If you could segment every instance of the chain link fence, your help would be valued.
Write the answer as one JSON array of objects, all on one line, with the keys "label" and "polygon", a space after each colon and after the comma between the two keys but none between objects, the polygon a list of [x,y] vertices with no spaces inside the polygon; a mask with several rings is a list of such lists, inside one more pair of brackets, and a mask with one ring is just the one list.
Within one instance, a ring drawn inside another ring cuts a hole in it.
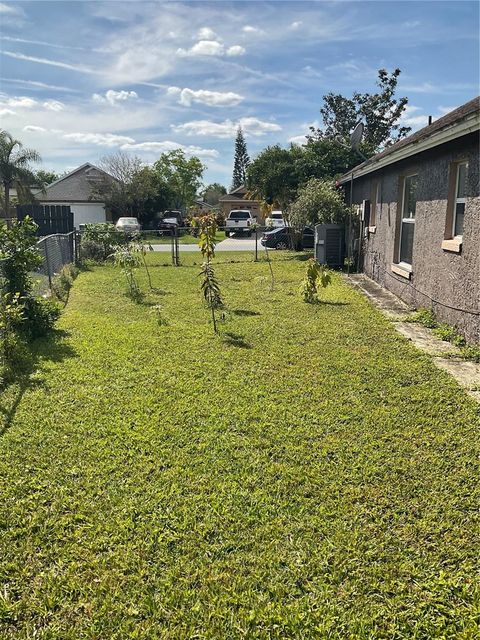
[{"label": "chain link fence", "polygon": [[55,234],[44,237],[37,242],[37,250],[43,259],[43,263],[36,272],[32,274],[34,282],[34,293],[37,295],[45,295],[52,291],[52,281],[56,274],[58,274],[64,265],[77,262],[78,244],[75,230],[73,232],[62,234]]}]

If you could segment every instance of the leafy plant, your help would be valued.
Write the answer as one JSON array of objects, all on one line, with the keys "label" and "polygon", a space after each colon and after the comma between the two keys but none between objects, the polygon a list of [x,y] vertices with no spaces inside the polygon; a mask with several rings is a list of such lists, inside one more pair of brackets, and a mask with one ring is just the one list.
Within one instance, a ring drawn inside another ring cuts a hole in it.
[{"label": "leafy plant", "polygon": [[40,297],[36,298],[29,296],[23,300],[24,314],[26,318],[26,322],[22,323],[20,327],[22,333],[32,340],[47,335],[53,328],[55,323],[60,316],[61,312],[59,305],[53,300]]},{"label": "leafy plant", "polygon": [[192,226],[198,230],[198,243],[201,253],[208,263],[209,263],[215,254],[217,223],[215,214],[207,214],[193,219],[192,220]]},{"label": "leafy plant", "polygon": [[217,325],[215,311],[223,306],[223,302],[219,286],[215,276],[214,270],[210,262],[204,262],[201,269],[200,275],[203,276],[201,288],[207,306],[211,309],[213,325],[215,333],[217,333]]},{"label": "leafy plant", "polygon": [[69,293],[73,285],[73,280],[77,277],[79,270],[75,265],[70,263],[63,266],[59,273],[55,277],[52,283],[52,287],[56,297],[64,303],[68,300]]},{"label": "leafy plant", "polygon": [[150,243],[146,243],[140,233],[137,233],[134,237],[131,243],[132,249],[139,253],[147,275],[150,290],[154,289],[153,288],[150,272],[146,261],[146,257],[147,251],[153,251],[153,247]]},{"label": "leafy plant", "polygon": [[127,283],[127,295],[136,302],[138,302],[144,297],[140,289],[134,274],[136,269],[140,266],[140,257],[138,252],[134,251],[132,245],[128,244],[127,245],[117,247],[113,254],[114,264],[121,269],[121,272],[125,275]]},{"label": "leafy plant", "polygon": [[455,346],[460,347],[465,346],[466,342],[464,337],[460,334],[458,332],[456,328],[446,323],[441,323],[435,328],[433,328],[433,334],[442,340],[452,343]]},{"label": "leafy plant", "polygon": [[97,223],[93,224],[87,224],[81,238],[81,254],[82,258],[94,260],[96,262],[103,262],[107,260],[117,248],[126,244],[129,241],[125,234],[116,230],[114,225],[110,223]]},{"label": "leafy plant", "polygon": [[460,348],[461,354],[464,359],[474,361],[472,362],[480,363],[480,347],[472,345],[466,345]]},{"label": "leafy plant", "polygon": [[319,286],[325,289],[331,282],[331,276],[327,269],[322,265],[321,265],[312,258],[308,261],[305,276],[301,284],[301,291],[304,301],[311,304],[317,301],[317,295]]},{"label": "leafy plant", "polygon": [[163,313],[163,305],[159,304],[155,304],[155,305],[151,307],[151,313],[154,314],[157,322],[158,326],[165,326],[169,325]]},{"label": "leafy plant", "polygon": [[24,321],[23,308],[20,302],[18,293],[16,294],[4,294],[0,296],[0,387],[11,378],[15,368],[18,364],[19,337],[17,331],[18,326]]},{"label": "leafy plant", "polygon": [[424,327],[432,329],[438,327],[438,323],[435,316],[434,312],[430,309],[420,308],[412,314],[406,318],[406,322],[410,322],[422,324]]}]

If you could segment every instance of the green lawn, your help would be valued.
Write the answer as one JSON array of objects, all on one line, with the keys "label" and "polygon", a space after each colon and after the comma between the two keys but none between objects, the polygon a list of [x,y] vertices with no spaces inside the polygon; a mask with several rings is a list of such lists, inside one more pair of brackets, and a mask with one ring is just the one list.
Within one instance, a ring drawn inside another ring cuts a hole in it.
[{"label": "green lawn", "polygon": [[[34,371],[1,395],[0,478],[0,638],[7,640],[250,639],[471,639],[480,637],[474,588],[478,582],[478,406],[443,372],[399,335],[366,300],[336,277],[318,305],[303,304],[297,289],[306,264],[297,255],[275,256],[276,289],[270,294],[267,263],[253,263],[238,254],[218,254],[217,273],[228,307],[220,336],[215,336],[198,290],[200,255],[185,255],[182,268],[166,267],[161,254],[149,254],[155,286],[164,291],[137,305],[126,298],[121,274],[109,265],[84,272],[77,278],[55,339],[36,342]],[[158,326],[149,303],[161,302],[169,326]]]}]

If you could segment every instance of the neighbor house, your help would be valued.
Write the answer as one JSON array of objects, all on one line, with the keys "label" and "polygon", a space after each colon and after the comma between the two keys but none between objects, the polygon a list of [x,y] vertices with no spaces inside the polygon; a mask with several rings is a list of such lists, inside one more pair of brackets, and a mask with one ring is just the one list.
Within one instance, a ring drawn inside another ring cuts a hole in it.
[{"label": "neighbor house", "polygon": [[480,99],[476,98],[465,104],[359,165],[339,180],[345,191],[346,201],[353,204],[360,213],[361,225],[360,260],[366,274],[412,306],[432,308],[440,320],[455,326],[470,341],[480,343],[480,226],[479,159]]},{"label": "neighbor house", "polygon": [[248,192],[245,186],[241,186],[227,194],[220,197],[219,202],[219,206],[225,218],[229,215],[230,211],[242,209],[251,211],[252,216],[256,218],[258,223],[263,223],[263,218],[261,210],[260,202],[256,200],[252,200],[248,199]]},{"label": "neighbor house", "polygon": [[39,192],[36,196],[38,204],[50,204],[69,205],[74,215],[74,225],[77,229],[82,224],[106,222],[109,218],[104,202],[98,192],[99,188],[107,182],[115,180],[109,174],[90,163],[85,163],[73,171],[60,178],[46,187],[43,192]]}]

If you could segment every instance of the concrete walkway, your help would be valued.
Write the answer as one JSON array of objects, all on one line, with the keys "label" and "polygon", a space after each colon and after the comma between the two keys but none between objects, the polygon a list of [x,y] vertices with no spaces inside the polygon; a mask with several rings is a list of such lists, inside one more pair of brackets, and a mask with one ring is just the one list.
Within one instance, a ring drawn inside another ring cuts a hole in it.
[{"label": "concrete walkway", "polygon": [[346,281],[357,288],[369,298],[373,304],[392,320],[397,331],[409,340],[418,348],[430,355],[437,366],[451,374],[457,381],[475,399],[480,403],[480,364],[464,360],[460,355],[460,350],[451,344],[441,340],[434,335],[431,330],[420,324],[405,321],[406,317],[414,311],[393,294],[363,274],[353,274],[345,277]]},{"label": "concrete walkway", "polygon": [[[218,243],[215,250],[220,252],[225,251],[255,251],[255,238],[239,237],[235,237],[226,238],[226,239]],[[192,252],[198,252],[199,248],[197,244],[179,244],[180,255],[183,251]],[[152,244],[154,251],[163,252],[171,252],[171,243],[166,244]],[[260,243],[260,236],[258,239],[258,250],[264,250]]]}]

